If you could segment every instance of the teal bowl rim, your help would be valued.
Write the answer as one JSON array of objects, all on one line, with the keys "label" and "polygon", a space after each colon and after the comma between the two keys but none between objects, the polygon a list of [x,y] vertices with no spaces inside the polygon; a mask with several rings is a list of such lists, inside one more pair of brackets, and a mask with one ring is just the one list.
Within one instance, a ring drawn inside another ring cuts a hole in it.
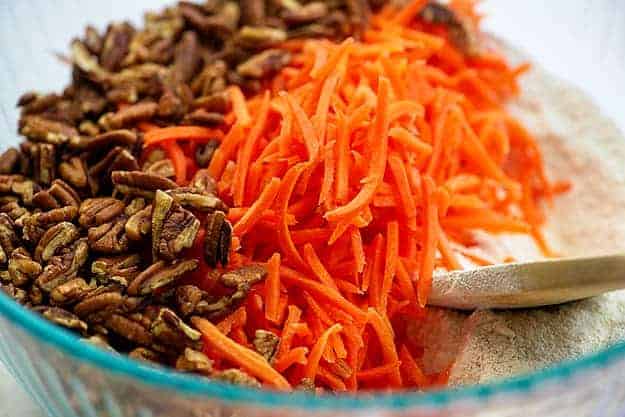
[{"label": "teal bowl rim", "polygon": [[327,395],[315,395],[303,392],[286,393],[269,390],[262,390],[222,383],[173,371],[166,368],[148,366],[124,356],[116,355],[82,341],[74,334],[51,323],[20,305],[0,291],[0,314],[42,343],[53,346],[75,358],[116,374],[126,376],[151,386],[176,391],[183,394],[217,399],[234,405],[288,408],[311,410],[346,410],[383,409],[397,411],[422,407],[432,409],[439,409],[461,401],[485,401],[496,395],[518,393],[528,393],[544,383],[560,381],[584,370],[603,367],[625,356],[625,343],[619,343],[609,348],[573,361],[564,362],[543,370],[492,383],[426,392],[410,392]]}]

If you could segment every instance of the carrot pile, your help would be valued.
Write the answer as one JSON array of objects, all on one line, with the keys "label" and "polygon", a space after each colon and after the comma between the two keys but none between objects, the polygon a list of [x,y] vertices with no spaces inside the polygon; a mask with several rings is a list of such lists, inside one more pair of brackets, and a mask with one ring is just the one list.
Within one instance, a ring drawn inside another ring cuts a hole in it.
[{"label": "carrot pile", "polygon": [[[401,11],[388,6],[375,16],[361,41],[346,40],[339,45],[325,40],[292,41],[282,45],[295,54],[292,65],[282,70],[259,96],[246,99],[236,87],[231,89],[233,108],[225,135],[185,128],[186,132],[155,129],[145,135],[149,143],[161,143],[174,162],[177,178],[184,184],[186,154],[175,139],[216,137],[222,141],[207,168],[218,181],[219,196],[229,204],[235,244],[232,267],[254,262],[267,263],[266,281],[254,287],[241,307],[219,324],[196,318],[194,324],[206,335],[210,357],[237,365],[273,388],[288,389],[307,379],[324,389],[336,390],[424,388],[445,382],[445,374],[425,375],[419,365],[422,351],[408,327],[422,320],[435,268],[458,269],[469,264],[487,264],[491,261],[470,250],[476,244],[472,232],[477,229],[493,233],[522,233],[532,235],[546,254],[550,254],[539,231],[543,218],[539,203],[565,188],[546,179],[539,147],[525,128],[505,111],[504,103],[518,92],[517,78],[528,66],[513,68],[492,51],[468,58],[452,46],[442,28],[427,27],[415,18],[426,1],[416,0]],[[271,367],[252,351],[251,341],[257,329],[271,330],[281,338]]]}]

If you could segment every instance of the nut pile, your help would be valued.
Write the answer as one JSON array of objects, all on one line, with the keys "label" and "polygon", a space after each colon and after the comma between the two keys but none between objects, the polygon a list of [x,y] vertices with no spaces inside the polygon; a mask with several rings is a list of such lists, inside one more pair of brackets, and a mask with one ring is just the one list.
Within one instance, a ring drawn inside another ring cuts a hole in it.
[{"label": "nut pile", "polygon": [[[17,148],[7,149],[0,157],[0,284],[3,290],[19,302],[41,313],[46,319],[77,332],[92,343],[139,358],[233,382],[257,385],[258,381],[236,369],[215,371],[210,360],[203,354],[201,334],[187,323],[191,314],[217,319],[233,310],[253,286],[265,277],[264,267],[253,265],[221,274],[216,268],[228,264],[232,228],[225,216],[228,208],[215,194],[215,182],[203,168],[183,188],[175,183],[173,165],[159,147],[144,152],[138,122],[147,121],[160,126],[176,124],[219,125],[230,107],[226,86],[237,83],[248,94],[260,90],[262,81],[290,62],[289,52],[272,46],[292,38],[320,36],[338,39],[361,33],[377,1],[353,0],[299,2],[295,0],[207,0],[202,5],[183,1],[159,13],[146,12],[143,29],[124,22],[110,24],[103,34],[88,26],[82,39],[76,39],[71,44],[72,82],[61,94],[25,93],[18,101],[21,113],[18,132],[27,139]],[[188,275],[202,264],[208,267],[207,273],[214,274],[222,290],[217,296],[189,283]],[[269,360],[280,340],[273,334],[260,331],[253,344]],[[197,150],[196,161],[200,168],[207,166],[218,142],[212,141]],[[185,259],[185,251],[200,243],[205,259]]]}]

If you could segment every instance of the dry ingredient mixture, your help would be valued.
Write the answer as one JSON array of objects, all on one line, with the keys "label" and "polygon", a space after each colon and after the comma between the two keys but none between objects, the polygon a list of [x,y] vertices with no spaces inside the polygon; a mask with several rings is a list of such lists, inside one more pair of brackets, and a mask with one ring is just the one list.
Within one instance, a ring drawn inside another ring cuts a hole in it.
[{"label": "dry ingredient mixture", "polygon": [[146,14],[144,28],[138,29],[127,23],[111,24],[103,34],[88,26],[82,39],[72,42],[72,83],[60,94],[27,93],[18,100],[22,111],[18,130],[27,140],[0,156],[0,278],[4,291],[50,320],[79,333],[89,341],[146,360],[231,382],[282,389],[344,390],[430,387],[446,383],[447,372],[424,373],[416,363],[423,353],[415,330],[423,319],[433,270],[510,261],[494,258],[480,248],[472,231],[528,233],[549,256],[539,228],[543,219],[538,202],[566,189],[566,184],[552,184],[545,178],[539,148],[523,126],[502,108],[517,92],[516,78],[528,67],[510,68],[504,60],[481,44],[473,1],[456,0],[450,6],[419,0],[400,6],[380,1],[353,0],[326,2],[210,0],[202,4],[183,2],[162,12]]}]

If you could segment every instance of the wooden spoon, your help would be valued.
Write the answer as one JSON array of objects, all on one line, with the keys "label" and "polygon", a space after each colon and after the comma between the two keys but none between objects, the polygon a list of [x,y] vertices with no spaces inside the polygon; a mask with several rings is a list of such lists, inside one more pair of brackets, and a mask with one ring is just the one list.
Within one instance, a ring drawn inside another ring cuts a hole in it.
[{"label": "wooden spoon", "polygon": [[496,265],[469,270],[455,271],[444,273],[436,273],[433,278],[432,292],[428,299],[430,305],[466,310],[489,309],[525,308],[552,305],[578,300],[625,288],[625,254],[578,258],[568,258]]}]

